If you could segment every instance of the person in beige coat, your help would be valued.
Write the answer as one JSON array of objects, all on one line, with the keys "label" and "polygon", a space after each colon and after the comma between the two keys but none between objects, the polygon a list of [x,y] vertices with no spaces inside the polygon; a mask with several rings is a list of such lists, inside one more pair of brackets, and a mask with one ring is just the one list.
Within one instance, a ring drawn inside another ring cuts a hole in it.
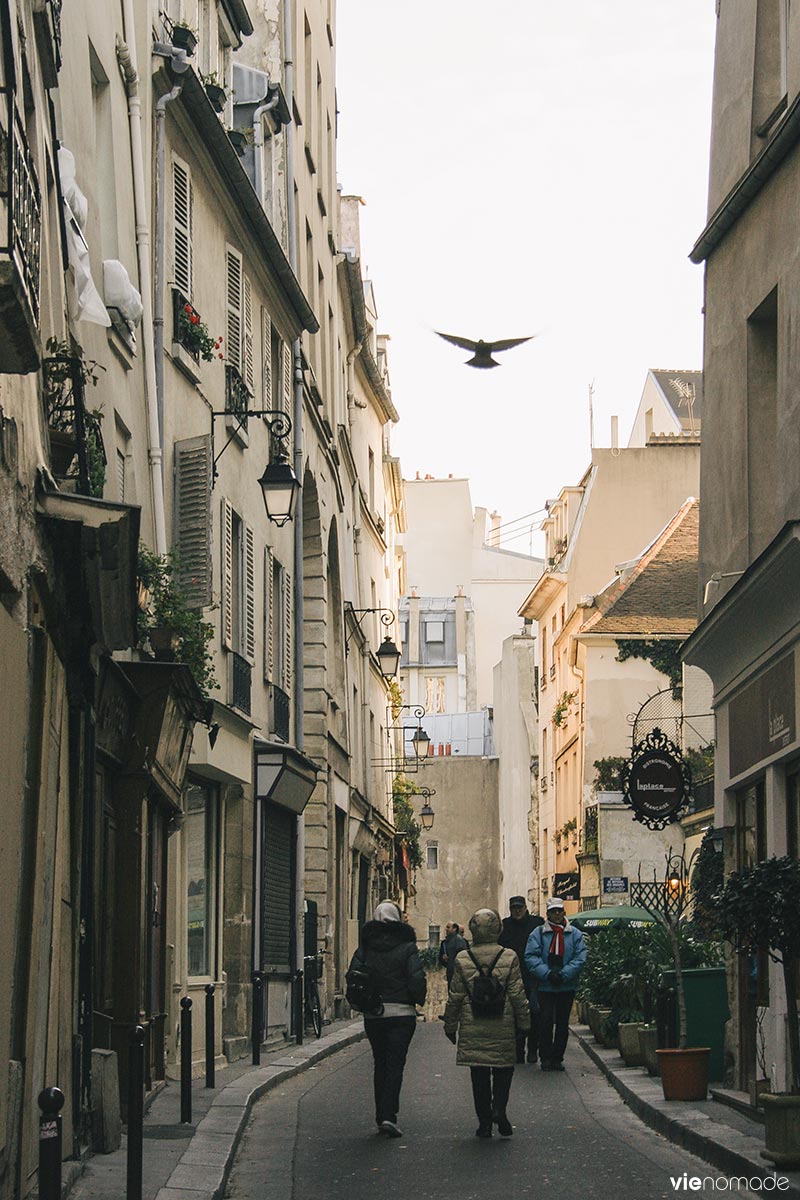
[{"label": "person in beige coat", "polygon": [[[516,1059],[516,1034],[528,1033],[530,1026],[530,1010],[517,955],[513,950],[501,947],[498,941],[502,927],[499,913],[490,909],[480,909],[470,918],[469,927],[472,937],[472,948],[457,955],[444,1018],[445,1035],[457,1046],[457,1063],[470,1067],[474,1104],[479,1123],[476,1137],[491,1138],[493,1122],[501,1135],[508,1138],[514,1132],[506,1112]],[[503,988],[502,1014],[494,1016],[476,1015],[471,1000],[475,982],[493,962],[492,974]]]}]

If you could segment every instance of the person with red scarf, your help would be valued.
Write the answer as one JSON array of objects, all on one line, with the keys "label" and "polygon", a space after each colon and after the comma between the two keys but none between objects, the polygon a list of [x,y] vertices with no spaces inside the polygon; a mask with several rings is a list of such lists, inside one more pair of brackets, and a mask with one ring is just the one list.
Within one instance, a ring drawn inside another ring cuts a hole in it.
[{"label": "person with red scarf", "polygon": [[539,1018],[539,1051],[542,1071],[564,1071],[563,1060],[569,1033],[569,1020],[578,979],[586,960],[586,949],[582,933],[570,924],[566,917],[563,899],[554,897],[547,901],[547,920],[530,934],[525,952],[525,964],[529,972],[538,982],[540,1011]]}]

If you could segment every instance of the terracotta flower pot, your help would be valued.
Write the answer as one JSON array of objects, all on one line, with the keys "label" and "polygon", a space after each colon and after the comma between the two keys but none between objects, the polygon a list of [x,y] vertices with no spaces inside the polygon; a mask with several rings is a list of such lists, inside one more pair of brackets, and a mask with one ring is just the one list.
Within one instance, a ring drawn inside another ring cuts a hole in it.
[{"label": "terracotta flower pot", "polygon": [[710,1047],[698,1048],[693,1047],[685,1049],[662,1049],[656,1051],[661,1075],[662,1087],[665,1100],[705,1100],[707,1096]]},{"label": "terracotta flower pot", "polygon": [[784,1094],[765,1094],[761,1097],[765,1118],[765,1146],[760,1155],[773,1163],[778,1167],[789,1169],[800,1167],[800,1095]]},{"label": "terracotta flower pot", "polygon": [[643,1065],[643,1059],[640,1048],[639,1035],[639,1023],[634,1021],[629,1023],[620,1023],[618,1027],[618,1036],[620,1052],[627,1066],[636,1067]]}]

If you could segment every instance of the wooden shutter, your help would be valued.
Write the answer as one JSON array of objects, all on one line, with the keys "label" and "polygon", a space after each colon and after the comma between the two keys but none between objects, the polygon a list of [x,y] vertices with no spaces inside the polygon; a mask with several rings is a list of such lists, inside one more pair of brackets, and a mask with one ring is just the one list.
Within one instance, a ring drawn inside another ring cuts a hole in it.
[{"label": "wooden shutter", "polygon": [[174,158],[173,163],[173,239],[174,277],[175,285],[187,300],[191,300],[193,285],[192,207],[193,203],[191,174],[188,167]]},{"label": "wooden shutter", "polygon": [[283,397],[282,406],[287,415],[291,416],[292,412],[292,391],[293,373],[292,350],[290,345],[283,341],[282,346],[283,372]]},{"label": "wooden shutter", "polygon": [[233,511],[229,502],[223,497],[221,504],[221,607],[222,642],[227,649],[233,650],[233,530],[232,525]]},{"label": "wooden shutter", "polygon": [[284,614],[284,631],[283,668],[284,678],[283,683],[284,689],[287,693],[291,692],[293,668],[292,650],[293,644],[293,630],[292,621],[293,609],[292,580],[291,573],[284,569],[282,573]]},{"label": "wooden shutter", "polygon": [[243,654],[251,665],[255,663],[255,578],[254,535],[253,530],[249,525],[243,524],[243,538],[244,554],[243,571],[244,587]]},{"label": "wooden shutter", "polygon": [[275,614],[273,580],[274,576],[273,555],[270,547],[265,547],[264,560],[264,679],[270,682],[273,678],[274,650],[274,612]]},{"label": "wooden shutter", "polygon": [[269,411],[272,405],[272,329],[270,317],[266,309],[262,307],[261,312],[262,367],[262,408]]},{"label": "wooden shutter", "polygon": [[181,583],[190,605],[195,608],[203,608],[211,603],[212,570],[211,565],[211,504],[212,470],[211,438],[207,435],[176,442],[174,449],[174,541],[178,551]]},{"label": "wooden shutter", "polygon": [[226,331],[227,343],[226,356],[227,362],[242,372],[243,338],[242,289],[242,260],[238,252],[228,248],[226,254],[227,271],[226,276]]},{"label": "wooden shutter", "polygon": [[252,310],[252,289],[250,280],[247,275],[243,275],[243,304],[244,326],[243,359],[243,375],[247,388],[252,396],[254,393],[254,356]]}]

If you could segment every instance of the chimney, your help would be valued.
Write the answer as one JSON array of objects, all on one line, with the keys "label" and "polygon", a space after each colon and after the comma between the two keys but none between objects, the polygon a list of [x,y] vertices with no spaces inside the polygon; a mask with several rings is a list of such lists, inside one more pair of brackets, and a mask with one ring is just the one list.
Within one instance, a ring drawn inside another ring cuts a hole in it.
[{"label": "chimney", "polygon": [[617,415],[611,415],[611,448],[615,450],[619,448],[619,442],[618,427],[619,419]]}]

